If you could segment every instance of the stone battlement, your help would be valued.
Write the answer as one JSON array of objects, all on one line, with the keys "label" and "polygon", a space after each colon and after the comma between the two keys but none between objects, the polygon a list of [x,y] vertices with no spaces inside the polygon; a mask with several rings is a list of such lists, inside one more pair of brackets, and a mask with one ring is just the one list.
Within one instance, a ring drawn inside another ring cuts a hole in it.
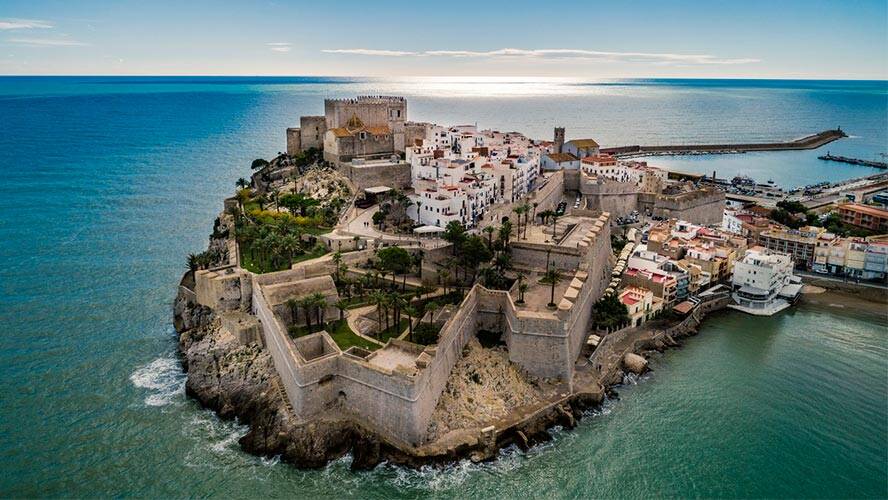
[{"label": "stone battlement", "polygon": [[374,96],[368,95],[358,96],[352,98],[337,98],[325,99],[326,102],[352,104],[372,104],[395,103],[402,103],[406,102],[406,98],[401,96],[392,96],[376,95]]}]

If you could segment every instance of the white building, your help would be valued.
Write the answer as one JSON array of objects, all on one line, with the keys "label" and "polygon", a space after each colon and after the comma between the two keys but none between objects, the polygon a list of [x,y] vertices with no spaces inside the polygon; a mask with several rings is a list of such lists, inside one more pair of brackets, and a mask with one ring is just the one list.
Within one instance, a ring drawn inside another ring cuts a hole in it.
[{"label": "white building", "polygon": [[539,173],[540,151],[533,141],[517,132],[503,132],[488,130],[478,131],[474,125],[464,125],[447,128],[435,125],[427,125],[424,139],[416,140],[413,146],[406,149],[406,157],[411,166],[411,176],[414,193],[411,197],[416,205],[408,212],[419,224],[443,227],[455,219],[468,227],[475,227],[492,203],[514,202],[520,200],[533,188]]},{"label": "white building", "polygon": [[797,297],[802,287],[800,279],[792,275],[793,261],[791,255],[773,252],[762,247],[755,247],[748,250],[743,258],[735,263],[732,281],[733,292],[732,297],[735,303],[728,306],[750,314],[770,316],[788,307]]},{"label": "white building", "polygon": [[588,156],[592,156],[599,155],[600,151],[600,147],[596,141],[592,139],[574,139],[565,143],[562,149],[562,153],[568,153],[580,159],[582,159]]},{"label": "white building", "polygon": [[541,165],[544,170],[576,170],[580,168],[581,163],[579,159],[573,155],[568,153],[547,153],[542,155]]},{"label": "white building", "polygon": [[736,216],[737,212],[734,210],[725,209],[723,213],[723,217],[721,225],[721,230],[731,233],[741,235],[743,234],[743,221]]}]

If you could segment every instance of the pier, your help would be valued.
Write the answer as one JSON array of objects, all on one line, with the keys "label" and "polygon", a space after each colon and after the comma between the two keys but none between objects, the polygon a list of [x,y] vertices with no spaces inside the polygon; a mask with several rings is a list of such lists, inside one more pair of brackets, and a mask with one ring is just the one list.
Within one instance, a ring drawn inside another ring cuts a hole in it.
[{"label": "pier", "polygon": [[882,169],[888,169],[888,163],[847,157],[844,156],[832,155],[829,152],[825,155],[819,156],[818,159],[826,161],[833,161],[843,163],[872,167]]},{"label": "pier", "polygon": [[607,148],[602,148],[600,153],[605,153],[620,157],[696,154],[719,154],[742,153],[752,151],[774,151],[815,149],[839,139],[848,137],[840,128],[828,130],[791,141],[783,142],[757,143],[681,145],[642,146],[638,145]]}]

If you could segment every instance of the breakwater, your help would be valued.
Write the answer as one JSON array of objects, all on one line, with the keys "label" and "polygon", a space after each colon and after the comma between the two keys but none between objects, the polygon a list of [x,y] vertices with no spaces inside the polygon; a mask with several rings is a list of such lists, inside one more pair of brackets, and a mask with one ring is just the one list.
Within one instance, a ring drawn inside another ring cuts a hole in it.
[{"label": "breakwater", "polygon": [[723,144],[673,145],[656,145],[652,146],[636,145],[607,148],[602,148],[601,152],[620,157],[655,155],[717,154],[730,153],[740,153],[752,151],[774,151],[815,149],[829,143],[848,136],[839,128],[832,130],[827,130],[798,139],[784,142]]},{"label": "breakwater", "polygon": [[888,163],[841,156],[837,155],[833,155],[828,152],[826,155],[819,156],[818,159],[826,161],[831,161],[850,164],[853,165],[858,165],[884,169],[888,168]]}]

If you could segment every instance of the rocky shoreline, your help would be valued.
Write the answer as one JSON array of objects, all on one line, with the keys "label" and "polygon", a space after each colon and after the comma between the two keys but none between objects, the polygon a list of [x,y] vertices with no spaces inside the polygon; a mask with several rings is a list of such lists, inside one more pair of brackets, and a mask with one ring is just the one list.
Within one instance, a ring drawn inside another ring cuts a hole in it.
[{"label": "rocky shoreline", "polygon": [[249,431],[238,441],[243,450],[254,455],[270,457],[279,456],[282,461],[303,468],[319,468],[348,453],[353,455],[352,470],[369,470],[383,462],[414,468],[430,465],[444,465],[467,459],[477,462],[494,460],[500,449],[515,445],[524,450],[552,439],[549,430],[556,426],[572,429],[587,411],[599,407],[606,395],[616,397],[613,387],[621,384],[626,372],[642,373],[650,368],[638,358],[681,345],[680,338],[694,335],[702,319],[673,326],[668,334],[642,329],[631,333],[632,347],[603,370],[599,383],[529,408],[519,408],[501,431],[480,437],[464,435],[454,439],[443,439],[418,448],[407,449],[388,442],[378,434],[343,416],[328,416],[305,422],[295,418],[286,398],[269,352],[256,343],[244,345],[220,327],[219,320],[211,309],[192,303],[181,289],[174,306],[174,323],[179,334],[179,350],[187,376],[186,394],[225,419],[235,419],[249,426]]}]

